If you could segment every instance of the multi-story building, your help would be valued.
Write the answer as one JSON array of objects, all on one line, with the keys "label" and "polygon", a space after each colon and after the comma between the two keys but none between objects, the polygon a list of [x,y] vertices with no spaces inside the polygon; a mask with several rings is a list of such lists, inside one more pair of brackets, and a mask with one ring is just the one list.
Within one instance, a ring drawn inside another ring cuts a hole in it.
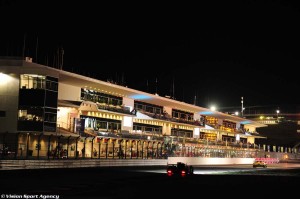
[{"label": "multi-story building", "polygon": [[34,63],[29,58],[25,60],[16,58],[1,58],[0,63],[0,148],[3,156],[8,155],[18,158],[77,158],[81,157],[100,158],[163,158],[169,156],[233,157],[253,157],[257,148],[254,139],[260,137],[256,131],[256,127],[263,127],[267,125],[250,120],[167,98],[136,90],[126,87]]},{"label": "multi-story building", "polygon": [[260,139],[255,142],[261,145],[270,145],[271,151],[279,151],[277,147],[282,147],[286,150],[283,151],[288,151],[289,148],[294,148],[294,150],[299,151],[300,136],[299,131],[300,133],[300,119],[299,106],[292,104],[288,105],[282,105],[279,111],[279,107],[275,106],[275,107],[270,106],[266,107],[261,107],[253,108],[247,111],[248,113],[244,115],[247,119],[268,125],[266,128],[260,129],[260,135],[269,139]]}]

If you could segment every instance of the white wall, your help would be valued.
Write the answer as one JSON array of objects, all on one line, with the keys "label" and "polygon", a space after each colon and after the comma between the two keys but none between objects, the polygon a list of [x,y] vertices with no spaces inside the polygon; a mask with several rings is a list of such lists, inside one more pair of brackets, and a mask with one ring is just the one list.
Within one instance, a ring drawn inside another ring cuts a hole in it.
[{"label": "white wall", "polygon": [[[165,122],[162,129],[163,133],[163,134],[170,135],[171,135],[171,125],[166,123]],[[165,112],[170,115],[172,118],[172,109],[173,108],[164,106],[163,109],[163,111],[167,111]]]},{"label": "white wall", "polygon": [[220,132],[218,131],[216,132],[217,136],[217,140],[219,141],[222,140],[222,137]]},{"label": "white wall", "polygon": [[171,135],[171,124],[165,123],[163,123],[162,133],[166,135]]},{"label": "white wall", "polygon": [[86,101],[82,102],[79,108],[80,111],[98,111],[98,108],[96,103],[89,101]]},{"label": "white wall", "polygon": [[69,100],[76,101],[80,101],[81,89],[80,87],[73,86],[61,83],[59,83],[58,90],[58,99],[63,100]]},{"label": "white wall", "polygon": [[218,119],[218,123],[219,125],[223,125],[223,119]]},{"label": "white wall", "polygon": [[193,135],[194,138],[199,138],[200,136],[200,128],[194,128]]},{"label": "white wall", "polygon": [[209,158],[191,157],[168,157],[168,164],[176,164],[177,162],[181,162],[185,163],[189,165],[219,165],[238,164],[253,164],[255,158]]},{"label": "white wall", "polygon": [[123,97],[123,103],[126,107],[130,107],[130,110],[133,110],[134,106],[134,99],[129,98],[125,97]]},{"label": "white wall", "polygon": [[122,130],[132,132],[133,126],[133,117],[127,116],[123,116],[122,119],[122,123],[121,121],[122,126],[121,128]]},{"label": "white wall", "polygon": [[165,105],[163,109],[171,116],[172,116],[172,108],[171,107],[167,107]]},{"label": "white wall", "polygon": [[127,166],[125,167],[132,166],[167,166],[167,159],[125,159],[127,160],[121,159],[94,159],[86,158],[84,159],[79,159],[75,160],[69,159],[68,160],[62,159],[56,160],[58,159],[48,160],[0,160],[0,164],[1,164],[3,169],[8,169],[6,170],[15,169],[31,169],[52,168],[76,168],[85,167],[83,168],[92,167],[114,167]]},{"label": "white wall", "polygon": [[247,137],[247,142],[248,142],[252,144],[254,144],[255,140],[255,138],[253,137]]},{"label": "white wall", "polygon": [[67,129],[71,129],[72,126],[71,126],[73,122],[72,122],[75,117],[76,119],[78,115],[78,111],[74,108],[62,107],[58,107],[59,111],[57,113],[57,124],[61,127]]},{"label": "white wall", "polygon": [[[133,119],[132,117],[124,116],[122,118],[121,126],[122,125],[121,129],[125,131],[133,132],[132,131],[133,127],[132,123],[133,125]],[[129,98],[125,97],[123,97],[123,104],[125,107],[129,107],[131,112],[132,109],[133,111],[134,105],[134,99]],[[131,126],[129,123],[131,120]]]},{"label": "white wall", "polygon": [[0,117],[0,132],[11,132],[15,133],[17,130],[18,105],[19,85],[19,75],[14,74],[10,74],[0,73],[0,109],[1,111],[5,111],[6,115],[6,117]]},{"label": "white wall", "polygon": [[199,122],[201,117],[199,113],[194,113],[194,120],[199,120]]},{"label": "white wall", "polygon": [[248,125],[245,125],[244,128],[248,130],[248,128],[250,132],[255,132],[256,130],[256,128],[252,126]]}]

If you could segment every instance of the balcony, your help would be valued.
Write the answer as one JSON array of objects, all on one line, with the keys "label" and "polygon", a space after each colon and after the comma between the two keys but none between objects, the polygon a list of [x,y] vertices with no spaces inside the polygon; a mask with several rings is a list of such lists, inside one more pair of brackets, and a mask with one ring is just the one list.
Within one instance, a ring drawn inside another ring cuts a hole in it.
[{"label": "balcony", "polygon": [[90,112],[88,111],[97,112],[105,111],[119,113],[124,114],[131,115],[135,116],[136,114],[136,113],[135,109],[131,111],[130,112],[130,108],[125,106],[115,105],[103,103],[94,102],[90,101],[83,101],[80,105],[79,110],[81,111],[85,111]]},{"label": "balcony", "polygon": [[162,135],[150,134],[146,133],[140,134],[134,134],[126,132],[117,133],[109,132],[98,132],[97,135],[100,136],[114,138],[132,139],[137,140],[154,141],[164,141],[164,137]]},{"label": "balcony", "polygon": [[100,110],[105,110],[113,112],[121,113],[123,114],[136,115],[136,111],[130,111],[130,108],[128,107],[120,106],[116,106],[104,104],[98,104],[97,102],[97,108]]},{"label": "balcony", "polygon": [[162,114],[151,113],[140,110],[138,110],[142,113],[154,119],[164,120],[166,121],[180,123],[192,125],[197,126],[204,126],[204,122],[202,122],[198,120],[191,121],[183,119],[172,118],[169,114],[166,113]]},{"label": "balcony", "polygon": [[151,132],[145,133],[147,132],[139,133],[130,133],[125,131],[121,132],[113,131],[115,132],[107,131],[98,131],[91,129],[86,129],[84,130],[85,136],[101,136],[109,138],[132,139],[138,140],[153,141],[164,141],[164,136],[160,134],[154,133],[149,133]]}]

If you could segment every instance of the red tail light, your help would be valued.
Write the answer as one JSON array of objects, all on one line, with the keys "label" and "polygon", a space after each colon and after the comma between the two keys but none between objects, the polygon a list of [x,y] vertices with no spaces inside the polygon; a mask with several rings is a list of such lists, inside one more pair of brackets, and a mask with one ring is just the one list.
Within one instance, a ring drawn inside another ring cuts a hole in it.
[{"label": "red tail light", "polygon": [[185,174],[186,174],[186,172],[184,170],[180,173]]},{"label": "red tail light", "polygon": [[170,174],[173,172],[170,170],[168,170],[167,173]]}]

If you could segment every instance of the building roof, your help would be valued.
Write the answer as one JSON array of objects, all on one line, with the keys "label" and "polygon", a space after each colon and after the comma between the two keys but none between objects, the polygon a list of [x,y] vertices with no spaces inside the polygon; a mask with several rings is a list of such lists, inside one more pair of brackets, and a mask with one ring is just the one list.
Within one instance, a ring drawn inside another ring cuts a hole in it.
[{"label": "building roof", "polygon": [[195,112],[205,116],[210,116],[226,120],[229,120],[234,122],[238,122],[256,127],[266,127],[266,125],[250,120],[243,118],[235,116],[230,115],[216,111],[212,111],[207,108],[197,106],[183,102],[178,101],[164,97],[152,94],[122,86],[111,83],[80,75],[65,71],[59,70],[59,77],[60,81],[59,82],[76,86],[109,94],[125,97],[132,98],[136,100],[148,103],[157,105],[170,107],[190,112]]},{"label": "building roof", "polygon": [[[242,124],[249,125],[255,127],[266,127],[266,125],[250,120],[216,111],[212,111],[207,108],[197,106],[183,102],[168,98],[160,96],[133,89],[123,86],[99,80],[81,75],[58,69],[49,67],[35,63],[31,63],[23,61],[22,65],[18,62],[17,66],[27,67],[31,73],[35,68],[40,72],[44,70],[46,74],[56,74],[59,78],[59,82],[62,83],[80,87],[122,97],[127,97],[136,100],[148,103],[157,105],[170,107],[181,110],[190,112],[197,113],[204,116],[210,116],[234,122],[239,122]],[[22,69],[24,73],[27,70]],[[3,61],[0,65],[4,66],[3,65]],[[11,63],[10,61],[6,63]]]}]

